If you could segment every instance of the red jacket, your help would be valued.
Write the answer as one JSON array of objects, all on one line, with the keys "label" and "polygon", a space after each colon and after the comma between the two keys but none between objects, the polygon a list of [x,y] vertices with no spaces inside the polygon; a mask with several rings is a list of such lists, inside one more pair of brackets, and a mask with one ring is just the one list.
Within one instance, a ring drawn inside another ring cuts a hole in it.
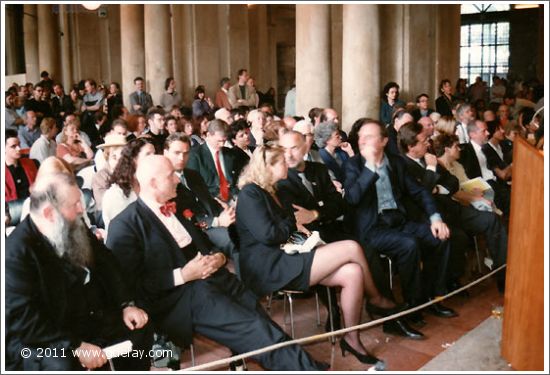
[{"label": "red jacket", "polygon": [[[5,179],[6,177],[5,186],[5,201],[7,202],[18,199],[16,185],[15,187],[15,182],[8,166],[5,164]],[[34,160],[26,158],[22,158],[18,160],[20,164],[23,168],[27,178],[29,182],[29,186],[33,184],[35,180],[38,170],[34,161]]]}]

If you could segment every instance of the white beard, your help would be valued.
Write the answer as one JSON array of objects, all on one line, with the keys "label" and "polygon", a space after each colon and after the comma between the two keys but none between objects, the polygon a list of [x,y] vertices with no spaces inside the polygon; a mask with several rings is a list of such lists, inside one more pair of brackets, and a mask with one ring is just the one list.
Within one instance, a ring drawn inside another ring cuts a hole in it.
[{"label": "white beard", "polygon": [[72,223],[65,219],[59,211],[56,211],[55,221],[52,225],[52,229],[48,233],[44,234],[51,244],[59,257],[67,256],[70,262],[81,267],[89,266],[92,260],[92,249],[88,234],[88,229],[84,223],[81,216],[77,217]]}]

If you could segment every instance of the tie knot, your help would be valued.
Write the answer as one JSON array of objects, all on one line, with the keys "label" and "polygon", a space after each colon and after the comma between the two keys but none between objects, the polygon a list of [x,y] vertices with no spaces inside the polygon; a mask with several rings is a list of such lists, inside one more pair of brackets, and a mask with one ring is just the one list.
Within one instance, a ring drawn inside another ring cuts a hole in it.
[{"label": "tie knot", "polygon": [[176,203],[174,202],[167,202],[160,207],[160,211],[164,216],[169,217],[176,212]]}]

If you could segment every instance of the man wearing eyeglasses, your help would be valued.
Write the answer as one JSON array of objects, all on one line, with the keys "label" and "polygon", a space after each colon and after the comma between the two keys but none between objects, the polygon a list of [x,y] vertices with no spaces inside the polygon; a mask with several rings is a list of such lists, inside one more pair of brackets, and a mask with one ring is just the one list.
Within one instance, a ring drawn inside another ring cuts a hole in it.
[{"label": "man wearing eyeglasses", "polygon": [[39,127],[42,118],[47,117],[52,117],[52,110],[50,106],[46,101],[42,100],[43,93],[45,88],[39,83],[34,88],[33,93],[33,97],[25,102],[25,107],[27,111],[31,110],[34,111],[37,117],[37,124]]}]

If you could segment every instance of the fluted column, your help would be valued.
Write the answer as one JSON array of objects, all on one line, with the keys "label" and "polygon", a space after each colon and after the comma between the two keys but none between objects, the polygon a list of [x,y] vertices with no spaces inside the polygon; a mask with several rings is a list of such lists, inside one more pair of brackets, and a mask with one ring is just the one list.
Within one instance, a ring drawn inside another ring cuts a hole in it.
[{"label": "fluted column", "polygon": [[61,73],[59,63],[59,29],[57,21],[57,18],[53,12],[52,4],[41,4],[37,5],[38,45],[38,53],[39,71],[46,70],[54,80],[61,78],[60,73]]},{"label": "fluted column", "polygon": [[135,77],[140,76],[145,77],[145,58],[144,35],[144,12],[143,5],[133,4],[129,5],[121,4],[120,9],[121,52],[122,72],[122,91],[124,95],[124,102],[127,107],[129,103],[128,95],[135,90],[133,81]]},{"label": "fluted column", "polygon": [[361,117],[370,117],[378,120],[379,114],[380,66],[380,46],[379,13],[378,5],[356,4],[344,4],[343,9],[343,40],[342,73],[342,122],[344,131],[349,131],[354,121]]},{"label": "fluted column", "polygon": [[330,107],[332,95],[331,88],[331,60],[330,53],[331,49],[330,38],[330,5],[318,5],[309,4],[305,5],[296,5],[296,115],[301,116],[307,116],[308,111],[313,107]]},{"label": "fluted column", "polygon": [[144,9],[145,41],[145,62],[147,86],[153,99],[155,105],[159,103],[160,97],[164,90],[164,84],[167,77],[172,76],[172,55],[171,34],[170,5],[151,5],[145,4]]}]

